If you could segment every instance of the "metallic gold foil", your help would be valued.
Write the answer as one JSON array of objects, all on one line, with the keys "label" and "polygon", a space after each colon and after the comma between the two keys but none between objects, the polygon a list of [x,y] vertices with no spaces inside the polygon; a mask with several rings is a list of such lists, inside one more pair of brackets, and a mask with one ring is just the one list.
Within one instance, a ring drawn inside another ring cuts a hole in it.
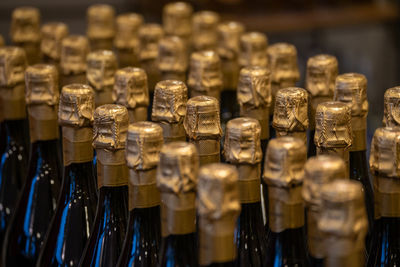
[{"label": "metallic gold foil", "polygon": [[41,29],[42,38],[41,43],[41,52],[46,60],[51,60],[57,62],[60,60],[61,54],[61,50],[62,40],[67,36],[69,32],[68,27],[66,24],[59,22],[49,22],[51,23],[44,24]]},{"label": "metallic gold foil", "polygon": [[70,35],[62,40],[60,65],[61,71],[63,75],[73,75],[82,74],[86,73],[86,69],[87,67],[86,62],[86,58],[89,51],[89,45],[88,40],[86,37],[79,35]]},{"label": "metallic gold foil", "polygon": [[197,205],[199,216],[199,234],[200,238],[199,259],[200,266],[207,266],[213,263],[221,263],[234,261],[236,257],[236,245],[234,241],[234,231],[241,208],[239,198],[238,174],[234,167],[226,164],[214,163],[201,168],[199,173],[199,177],[197,199]]},{"label": "metallic gold foil", "polygon": [[396,126],[400,126],[400,87],[394,87],[386,90],[384,96],[384,112],[383,125],[391,127]]},{"label": "metallic gold foil", "polygon": [[113,46],[113,39],[115,35],[115,11],[113,7],[109,5],[103,4],[95,4],[90,6],[87,10],[87,31],[86,33],[90,41],[91,50],[94,51],[100,49],[106,49],[110,50]]},{"label": "metallic gold foil", "polygon": [[162,80],[177,80],[186,81],[186,73],[188,66],[187,49],[186,45],[183,40],[179,37],[175,36],[168,36],[161,39],[159,43],[158,62],[158,70],[160,71]]},{"label": "metallic gold foil", "polygon": [[268,59],[267,54],[268,40],[265,34],[258,32],[248,32],[250,33],[243,34],[240,38],[240,49],[239,56],[238,60],[240,68],[251,66],[268,67]]},{"label": "metallic gold foil", "polygon": [[217,27],[220,20],[219,14],[215,12],[211,11],[201,11],[194,13],[192,23],[192,30],[193,34],[192,43],[194,50],[198,51],[205,50],[215,50],[217,46]]},{"label": "metallic gold foil", "polygon": [[174,2],[165,5],[163,9],[162,19],[164,31],[165,31],[166,35],[173,35],[181,37],[186,38],[190,37],[192,30],[192,16],[193,10],[192,6],[187,3],[183,2]]}]

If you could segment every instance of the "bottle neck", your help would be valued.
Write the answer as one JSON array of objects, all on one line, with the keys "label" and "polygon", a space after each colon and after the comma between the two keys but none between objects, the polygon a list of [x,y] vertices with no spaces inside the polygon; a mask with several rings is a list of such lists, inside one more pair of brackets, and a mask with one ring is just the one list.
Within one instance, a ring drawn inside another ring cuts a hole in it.
[{"label": "bottle neck", "polygon": [[1,107],[3,115],[5,120],[22,120],[26,118],[25,94],[25,83],[21,83],[10,87],[4,87],[0,88],[0,91],[2,99]]},{"label": "bottle neck", "polygon": [[59,143],[57,139],[53,139],[55,140],[50,140],[42,141],[38,140],[31,144],[30,154],[31,153],[30,159],[33,159],[32,155],[37,155],[37,158],[41,158],[46,161],[49,162],[56,162],[57,166],[60,166],[59,157],[60,153],[59,152]]},{"label": "bottle neck", "polygon": [[139,170],[129,169],[129,210],[131,211],[136,208],[142,209],[147,208],[155,207],[160,205],[160,194],[157,188],[156,183],[156,168],[145,170]]},{"label": "bottle neck", "polygon": [[260,187],[261,167],[260,163],[256,164],[237,164],[235,165],[239,175],[239,185],[240,201],[242,204],[253,203],[261,202]]},{"label": "bottle neck", "polygon": [[109,221],[106,219],[113,216],[118,216],[118,218],[123,220],[125,225],[128,217],[127,206],[128,190],[127,186],[116,186],[112,187],[104,186],[99,189],[98,202],[98,207],[96,213],[96,217],[101,216],[103,220]]},{"label": "bottle neck", "polygon": [[26,121],[24,120],[7,120],[3,122],[5,126],[6,129],[7,139],[8,142],[13,141],[18,143],[19,144],[25,144],[26,125]]},{"label": "bottle neck", "polygon": [[351,254],[346,255],[342,256],[327,256],[324,260],[324,266],[329,267],[345,266],[358,267],[364,266],[365,256],[363,251],[358,251]]},{"label": "bottle neck", "polygon": [[324,255],[322,243],[322,238],[323,234],[320,232],[317,224],[318,222],[319,214],[316,210],[309,206],[307,209],[307,228],[308,248],[310,255],[311,256],[316,259],[323,259]]},{"label": "bottle neck", "polygon": [[64,175],[63,184],[64,188],[67,187],[72,191],[74,191],[73,189],[78,187],[86,191],[91,195],[96,192],[95,183],[94,179],[95,179],[93,168],[93,164],[91,160],[90,162],[76,163],[72,163],[68,165],[64,166]]},{"label": "bottle neck", "polygon": [[350,150],[350,152],[359,151],[365,151],[366,149],[366,142],[367,144],[366,137],[366,116],[364,117],[353,116],[351,120],[352,128],[353,141]]},{"label": "bottle neck", "polygon": [[32,143],[38,141],[54,140],[59,138],[58,113],[58,105],[51,106],[45,105],[32,105],[28,107],[29,120],[30,134],[30,138]]},{"label": "bottle neck", "polygon": [[97,179],[99,188],[106,187],[119,187],[128,185],[128,169],[126,165],[125,154],[125,149],[113,150],[109,150],[100,148],[96,150],[97,158],[96,156],[97,164]]},{"label": "bottle neck", "polygon": [[317,155],[331,155],[338,156],[344,160],[347,169],[346,173],[346,177],[344,178],[349,178],[350,172],[349,155],[349,151],[347,147],[318,147],[316,148],[317,152]]},{"label": "bottle neck", "polygon": [[64,126],[62,130],[63,158],[65,166],[75,163],[80,163],[91,162],[93,159],[93,152],[92,143],[93,133],[92,128],[84,127],[86,128],[76,128]]},{"label": "bottle neck", "polygon": [[393,178],[378,174],[376,174],[373,179],[374,183],[374,192],[375,194],[374,199],[375,203],[374,207],[375,219],[378,219],[382,217],[387,218],[400,218],[400,206],[397,204],[400,203],[400,183],[397,177]]}]

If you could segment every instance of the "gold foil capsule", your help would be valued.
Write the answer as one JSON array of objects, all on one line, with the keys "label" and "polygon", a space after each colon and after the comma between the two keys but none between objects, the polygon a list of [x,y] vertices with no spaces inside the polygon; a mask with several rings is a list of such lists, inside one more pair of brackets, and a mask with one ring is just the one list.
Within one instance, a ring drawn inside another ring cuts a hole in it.
[{"label": "gold foil capsule", "polygon": [[85,75],[87,66],[86,62],[86,58],[89,51],[89,45],[88,40],[86,37],[79,35],[70,35],[63,39],[61,47],[61,54],[60,65],[61,71],[64,76],[70,76],[82,74],[84,80],[80,83],[85,83],[86,79]]},{"label": "gold foil capsule", "polygon": [[240,114],[241,116],[254,118],[258,120],[261,126],[261,139],[265,140],[269,138],[269,106],[271,102],[271,89],[270,72],[267,68],[261,67],[245,67],[240,72],[237,94],[237,99],[240,106]]},{"label": "gold foil capsule", "polygon": [[220,93],[223,87],[222,73],[220,60],[216,52],[209,50],[207,51],[201,51],[192,53],[190,60],[190,65],[188,79],[188,85],[190,92],[191,97],[202,95],[206,95],[214,97],[219,100],[220,96]]},{"label": "gold foil capsule", "polygon": [[307,131],[309,122],[308,117],[308,99],[309,97],[307,91],[304,89],[296,87],[290,87],[288,88],[280,89],[276,94],[275,106],[274,111],[273,120],[272,124],[276,131],[276,136],[295,136],[301,139],[306,143],[307,141],[306,131]]},{"label": "gold foil capsule", "polygon": [[201,11],[194,13],[193,17],[192,26],[192,30],[193,34],[192,43],[194,50],[198,51],[205,50],[215,50],[217,45],[217,28],[220,18],[218,13],[211,11]]},{"label": "gold foil capsule", "polygon": [[329,267],[338,266],[363,266],[364,259],[365,239],[367,233],[368,225],[364,199],[364,194],[362,190],[362,185],[357,181],[340,179],[324,185],[321,192],[322,203],[320,219],[318,221],[318,229],[323,233],[323,246],[326,252],[324,260],[324,265]]},{"label": "gold foil capsule", "polygon": [[258,32],[251,32],[243,34],[240,38],[240,51],[238,60],[240,68],[250,66],[254,66],[267,67],[268,65],[267,49],[268,45],[268,40],[265,34]]},{"label": "gold foil capsule", "polygon": [[115,35],[115,10],[112,6],[104,4],[95,4],[90,6],[87,10],[87,35],[90,41],[91,50],[94,51],[100,49],[106,49],[110,50],[113,46],[113,39]]},{"label": "gold foil capsule", "polygon": [[158,70],[160,71],[162,80],[177,80],[186,81],[186,72],[188,67],[187,48],[185,44],[182,39],[176,36],[168,36],[161,39],[159,43],[158,62]]},{"label": "gold foil capsule", "polygon": [[57,22],[52,22],[43,25],[41,29],[42,36],[41,45],[41,52],[44,56],[44,60],[50,62],[48,63],[55,62],[59,62],[61,55],[61,47],[63,39],[67,36],[69,32],[68,27],[65,23]]},{"label": "gold foil capsule", "polygon": [[188,98],[187,95],[188,94],[186,85],[182,81],[168,80],[157,82],[157,84],[154,93],[154,97],[152,111],[152,121],[156,122],[163,128],[164,142],[166,143],[174,141],[186,141],[186,136],[183,123],[186,113],[186,103]]},{"label": "gold foil capsule", "polygon": [[183,38],[187,38],[191,35],[192,27],[192,17],[193,9],[191,5],[187,3],[183,2],[174,2],[165,5],[163,9],[162,19],[163,23],[163,27],[166,35],[173,35],[178,36]]},{"label": "gold foil capsule", "polygon": [[234,167],[227,164],[215,163],[201,168],[199,174],[197,200],[197,204],[199,216],[199,233],[200,239],[199,260],[200,266],[206,266],[221,262],[230,262],[236,260],[236,247],[234,237],[236,222],[241,209],[239,198],[238,174]]},{"label": "gold foil capsule", "polygon": [[400,87],[394,87],[386,90],[384,96],[384,112],[383,125],[391,127],[396,126],[400,126]]},{"label": "gold foil capsule", "polygon": [[112,98],[115,103],[125,106],[128,110],[130,122],[147,121],[147,108],[149,104],[149,97],[147,79],[147,75],[143,69],[130,67],[127,67],[116,71],[115,78],[114,88]]}]

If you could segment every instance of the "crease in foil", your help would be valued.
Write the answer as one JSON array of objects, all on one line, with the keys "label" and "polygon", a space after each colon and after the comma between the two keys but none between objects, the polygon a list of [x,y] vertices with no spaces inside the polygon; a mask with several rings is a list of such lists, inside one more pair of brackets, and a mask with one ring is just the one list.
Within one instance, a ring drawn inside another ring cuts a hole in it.
[{"label": "crease in foil", "polygon": [[248,32],[250,33],[243,34],[240,39],[240,50],[238,59],[239,65],[243,67],[248,66],[253,66],[268,67],[268,56],[267,54],[268,40],[265,34],[257,32]]},{"label": "crease in foil", "polygon": [[270,73],[266,68],[258,67],[246,67],[241,70],[239,78],[238,92],[237,95],[239,105],[250,107],[255,109],[262,107],[269,107],[272,101],[271,88]]},{"label": "crease in foil", "polygon": [[87,59],[87,79],[89,84],[97,91],[101,91],[108,87],[112,87],[114,83],[114,75],[117,69],[117,63],[115,55],[112,51],[104,50],[100,50],[88,54]]},{"label": "crease in foil", "polygon": [[240,36],[244,33],[245,29],[244,25],[242,23],[234,21],[228,21],[230,22],[225,22],[218,25],[217,30],[218,41],[217,46],[217,51],[219,55],[222,60],[237,60],[240,48]]},{"label": "crease in foil", "polygon": [[61,47],[62,41],[69,33],[67,24],[55,22],[53,23],[48,23],[43,25],[41,30],[42,34],[41,47],[41,52],[45,55],[55,60],[59,60],[61,55]]},{"label": "crease in foil", "polygon": [[88,40],[85,36],[77,35],[70,35],[62,40],[61,51],[60,66],[61,70],[64,75],[77,74],[86,72],[87,67],[86,58],[89,51],[89,44]]},{"label": "crease in foil", "polygon": [[193,14],[193,23],[192,27],[193,37],[193,45],[197,51],[198,50],[216,49],[218,37],[217,34],[217,27],[220,20],[219,14],[215,12],[211,11],[201,11]]},{"label": "crease in foil", "polygon": [[274,83],[280,83],[286,80],[292,80],[296,82],[300,79],[300,75],[298,67],[297,58],[297,51],[294,45],[283,43],[275,43],[277,44],[270,45],[267,49],[268,58],[269,64],[271,71],[271,81]]},{"label": "crease in foil", "polygon": [[24,50],[21,48],[12,46],[0,47],[0,87],[11,87],[16,85],[20,83],[24,83],[25,77],[25,70],[27,66],[27,59]]},{"label": "crease in foil", "polygon": [[169,35],[184,36],[189,36],[192,31],[192,18],[193,8],[189,4],[182,2],[174,2],[176,3],[171,3],[164,6],[162,16],[162,20],[165,33]]},{"label": "crease in foil", "polygon": [[26,91],[25,100],[27,105],[43,105],[54,106],[59,104],[58,73],[56,68],[53,65],[37,64],[36,65],[30,66],[26,69],[25,74]]},{"label": "crease in foil", "polygon": [[37,8],[31,7],[21,7],[15,9],[12,14],[11,27],[10,33],[11,37],[13,43],[28,42],[39,42],[41,37],[40,32],[40,12]]},{"label": "crease in foil", "polygon": [[139,58],[142,61],[156,59],[158,56],[158,48],[159,42],[163,36],[164,34],[163,30],[159,24],[144,24],[139,28],[138,35],[140,41],[140,45]]},{"label": "crease in foil", "polygon": [[338,63],[336,57],[329,55],[322,54],[310,58],[307,63],[306,80],[306,88],[310,94],[314,97],[333,96],[335,87],[335,80],[338,74]]},{"label": "crease in foil", "polygon": [[201,52],[196,52],[192,54],[190,62],[190,66],[188,78],[188,86],[193,90],[201,92],[218,91],[222,91],[223,83],[221,65],[218,55],[212,51],[203,51]]},{"label": "crease in foil", "polygon": [[185,73],[188,67],[187,49],[185,44],[181,38],[177,36],[167,36],[160,40],[159,46],[158,57],[158,67],[160,71],[165,72],[180,72]]},{"label": "crease in foil", "polygon": [[187,92],[188,91],[186,86],[183,82],[167,80],[168,81],[162,81],[157,84],[154,93],[154,100],[152,110],[152,120],[170,123],[183,123],[186,114]]},{"label": "crease in foil", "polygon": [[387,89],[384,95],[384,125],[392,127],[393,126],[400,126],[400,87],[392,87],[394,88]]},{"label": "crease in foil", "polygon": [[135,13],[128,13],[117,16],[116,21],[116,34],[114,39],[114,43],[115,47],[120,48],[126,48],[133,47],[138,50],[139,46],[139,42],[138,33],[139,28],[143,23],[144,20],[142,15]]}]

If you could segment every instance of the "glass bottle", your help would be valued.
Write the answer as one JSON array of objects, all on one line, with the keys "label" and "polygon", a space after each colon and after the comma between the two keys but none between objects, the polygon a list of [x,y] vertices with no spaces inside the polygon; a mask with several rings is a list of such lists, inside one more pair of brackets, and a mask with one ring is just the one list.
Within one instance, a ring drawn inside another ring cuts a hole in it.
[{"label": "glass bottle", "polygon": [[87,30],[86,34],[89,39],[91,51],[102,50],[113,50],[113,42],[115,35],[115,10],[112,6],[105,4],[95,4],[88,7],[86,17],[87,15]]},{"label": "glass bottle", "polygon": [[186,115],[184,119],[184,126],[188,140],[196,146],[199,154],[199,161],[201,166],[209,163],[220,162],[220,140],[222,133],[220,122],[218,100],[213,97],[207,96],[196,96],[188,100],[186,108],[187,108]]},{"label": "glass bottle", "polygon": [[194,51],[211,50],[216,51],[217,45],[217,27],[220,20],[219,14],[215,12],[207,10],[203,10],[193,14],[192,25],[192,45]]},{"label": "glass bottle", "polygon": [[60,67],[61,47],[63,39],[68,36],[69,32],[68,26],[64,23],[60,22],[50,22],[42,25],[41,32],[42,39],[41,41],[40,48],[42,56],[42,61],[47,64],[53,64],[60,71]]},{"label": "glass bottle", "polygon": [[269,142],[266,154],[263,178],[268,186],[269,206],[269,232],[267,242],[267,264],[264,266],[272,266],[276,267],[283,266],[310,266],[309,257],[307,251],[305,230],[304,205],[301,194],[304,174],[304,164],[306,163],[307,155],[306,146],[303,140],[293,137],[286,136],[273,139]]},{"label": "glass bottle", "polygon": [[262,154],[260,142],[261,128],[259,123],[256,119],[243,117],[230,120],[227,124],[225,137],[224,152],[226,162],[232,164],[237,169],[239,182],[239,199],[241,206],[241,211],[235,231],[235,242],[237,246],[237,255],[236,266],[249,266],[258,267],[265,266],[267,253],[266,249],[267,241],[267,235],[263,220],[260,189],[261,167]]},{"label": "glass bottle", "polygon": [[386,126],[392,127],[396,126],[400,126],[400,118],[398,114],[399,114],[400,106],[399,108],[400,100],[400,87],[393,87],[386,90],[384,96],[384,112],[383,125]]},{"label": "glass bottle", "polygon": [[192,144],[184,142],[173,142],[164,145],[160,153],[159,164],[157,170],[157,186],[160,192],[161,202],[161,218],[162,240],[161,247],[159,253],[159,262],[157,266],[162,267],[172,266],[177,267],[187,267],[198,266],[198,259],[196,225],[196,210],[195,206],[197,177],[199,164],[196,147]]},{"label": "glass bottle", "polygon": [[267,53],[268,41],[267,37],[264,33],[256,32],[248,32],[241,35],[240,40],[240,47],[238,61],[240,70],[245,67],[257,66],[262,67],[268,67],[268,58]]},{"label": "glass bottle", "polygon": [[248,260],[245,265],[238,265],[236,261],[237,255],[237,248],[235,242],[235,229],[237,220],[241,210],[240,201],[240,196],[238,180],[238,172],[236,168],[227,164],[218,163],[214,163],[202,167],[199,172],[197,203],[199,218],[199,266],[220,267],[249,266],[259,266]]},{"label": "glass bottle", "polygon": [[155,123],[149,122],[138,122],[130,125],[128,129],[127,140],[126,160],[129,170],[129,219],[123,247],[117,266],[121,267],[130,266],[152,267],[157,265],[158,261],[158,255],[161,238],[160,203],[160,194],[156,185],[156,171],[159,160],[159,155],[163,142],[162,128]]},{"label": "glass bottle", "polygon": [[59,100],[58,77],[56,68],[51,65],[37,64],[27,68],[25,73],[26,93],[25,99],[28,109],[31,145],[27,176],[18,201],[16,209],[7,229],[2,252],[2,266],[35,266],[39,252],[43,244],[46,233],[55,211],[61,183],[61,167],[59,147],[59,128],[57,118]]},{"label": "glass bottle", "polygon": [[80,261],[79,266],[115,266],[122,251],[123,241],[126,233],[128,214],[128,169],[126,165],[125,154],[126,139],[129,120],[128,112],[126,108],[120,105],[106,104],[95,109],[94,116],[94,129],[93,146],[96,150],[97,156],[97,183],[99,192],[95,218],[90,236]]},{"label": "glass bottle", "polygon": [[192,34],[192,21],[193,7],[189,3],[183,2],[172,2],[164,5],[162,13],[162,22],[164,31],[167,36],[175,36],[180,37],[186,47],[189,47]]},{"label": "glass bottle", "polygon": [[186,82],[186,74],[188,67],[188,53],[186,43],[180,37],[176,36],[165,36],[159,41],[158,62],[158,69],[161,76],[161,80],[177,80],[181,81]]}]

